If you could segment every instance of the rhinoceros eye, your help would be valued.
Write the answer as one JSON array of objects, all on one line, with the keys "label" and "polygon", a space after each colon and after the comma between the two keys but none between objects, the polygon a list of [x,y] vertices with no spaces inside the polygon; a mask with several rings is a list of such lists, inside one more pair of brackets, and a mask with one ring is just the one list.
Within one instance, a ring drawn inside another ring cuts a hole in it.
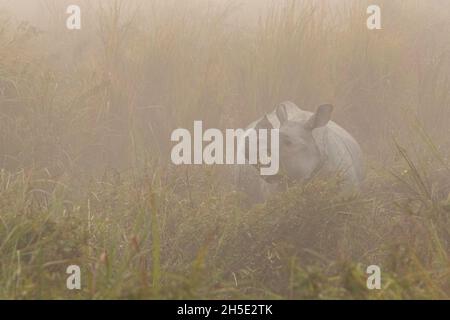
[{"label": "rhinoceros eye", "polygon": [[284,145],[288,146],[292,146],[293,144],[293,143],[289,138],[285,138],[283,141]]}]

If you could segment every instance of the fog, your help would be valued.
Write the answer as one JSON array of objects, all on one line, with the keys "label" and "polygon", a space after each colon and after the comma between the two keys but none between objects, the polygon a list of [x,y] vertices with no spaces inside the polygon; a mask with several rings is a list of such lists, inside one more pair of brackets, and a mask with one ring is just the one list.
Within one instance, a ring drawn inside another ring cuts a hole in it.
[{"label": "fog", "polygon": [[[326,1],[264,0],[160,0],[156,1],[108,0],[61,1],[0,0],[0,298],[62,299],[75,297],[64,288],[66,263],[81,265],[90,284],[77,293],[80,299],[136,298],[247,299],[448,299],[450,292],[448,279],[450,243],[450,2],[446,0],[330,0]],[[317,116],[296,121],[304,126],[292,134],[296,152],[284,152],[276,180],[236,177],[236,165],[175,165],[171,158],[171,135],[177,128],[192,130],[195,121],[203,121],[204,128],[228,129],[243,128],[257,120],[268,128],[284,119],[280,105],[285,101]],[[331,158],[321,150],[313,133],[332,122],[342,127],[354,141],[352,149],[339,146],[350,164],[358,157],[361,184],[348,188],[342,181],[343,173],[321,165]],[[379,264],[389,286],[376,293],[365,288],[366,267]],[[81,30],[69,30],[66,26],[68,4],[81,5]],[[369,29],[367,7],[377,3],[381,9],[381,29]],[[249,194],[262,188],[267,192],[257,201]],[[309,175],[291,174],[302,164]],[[303,157],[311,149],[314,157]]]}]

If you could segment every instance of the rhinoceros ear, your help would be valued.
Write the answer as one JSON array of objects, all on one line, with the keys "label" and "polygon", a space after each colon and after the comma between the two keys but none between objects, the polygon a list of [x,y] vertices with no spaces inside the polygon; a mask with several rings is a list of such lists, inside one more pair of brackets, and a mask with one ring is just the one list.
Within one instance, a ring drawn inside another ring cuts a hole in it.
[{"label": "rhinoceros ear", "polygon": [[309,129],[311,130],[322,127],[326,126],[331,119],[331,115],[333,111],[334,107],[330,104],[325,104],[327,105],[323,105],[319,106],[315,114],[313,114],[307,122],[305,126]]},{"label": "rhinoceros ear", "polygon": [[279,105],[276,111],[276,114],[280,122],[280,125],[282,125],[286,122],[288,121],[288,115],[287,111],[286,106],[285,104],[280,104],[282,105]]},{"label": "rhinoceros ear", "polygon": [[263,129],[273,129],[273,125],[272,124],[269,120],[267,115],[266,115],[256,124],[255,128],[256,130]]}]

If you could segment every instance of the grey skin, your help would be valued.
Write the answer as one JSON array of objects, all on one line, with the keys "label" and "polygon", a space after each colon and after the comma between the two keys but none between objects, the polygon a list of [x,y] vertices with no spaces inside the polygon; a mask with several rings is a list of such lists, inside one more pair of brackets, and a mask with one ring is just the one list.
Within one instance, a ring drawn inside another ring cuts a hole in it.
[{"label": "grey skin", "polygon": [[274,111],[250,124],[247,128],[264,129],[278,128],[280,135],[280,168],[279,175],[274,177],[262,177],[257,169],[249,165],[238,166],[235,172],[235,181],[239,188],[249,194],[253,200],[260,202],[281,189],[280,182],[283,176],[289,180],[304,183],[308,181],[318,174],[325,178],[338,177],[343,180],[344,189],[357,189],[364,178],[364,169],[361,148],[354,138],[344,129],[331,120],[333,105],[323,105],[318,107],[315,113],[304,111],[291,102],[283,102]]}]

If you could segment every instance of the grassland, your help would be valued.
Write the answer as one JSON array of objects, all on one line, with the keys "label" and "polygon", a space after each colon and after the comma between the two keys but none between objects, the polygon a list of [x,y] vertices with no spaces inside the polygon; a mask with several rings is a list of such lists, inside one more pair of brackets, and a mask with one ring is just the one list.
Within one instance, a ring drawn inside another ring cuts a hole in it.
[{"label": "grassland", "polygon": [[[450,295],[450,128],[450,39],[449,4],[436,1],[378,1],[383,11],[383,30],[369,31],[366,27],[368,1],[344,0],[338,6],[330,1],[276,1],[253,20],[241,15],[239,3],[208,5],[201,1],[172,1],[151,4],[135,1],[83,1],[83,30],[67,31],[64,23],[65,1],[46,1],[46,26],[23,22],[0,10],[0,299],[162,299],[169,298],[356,299],[449,299]],[[358,138],[366,156],[367,178],[359,193],[342,195],[337,181],[316,179],[305,185],[292,186],[284,194],[276,194],[263,204],[252,205],[244,195],[236,192],[226,167],[172,167],[167,158],[170,149],[169,132],[178,126],[191,127],[193,120],[204,120],[208,126],[220,128],[241,127],[286,99],[310,110],[327,101],[336,105],[335,120]],[[371,291],[366,288],[366,266],[374,264],[382,267],[383,290]],[[66,267],[74,263],[82,267],[82,291],[66,290]]]}]

